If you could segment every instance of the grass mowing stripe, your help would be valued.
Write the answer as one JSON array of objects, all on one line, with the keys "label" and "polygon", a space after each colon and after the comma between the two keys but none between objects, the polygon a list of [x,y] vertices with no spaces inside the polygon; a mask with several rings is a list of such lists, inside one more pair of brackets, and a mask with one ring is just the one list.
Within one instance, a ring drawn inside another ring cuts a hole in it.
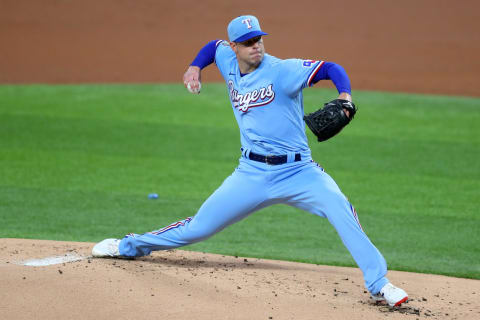
[{"label": "grass mowing stripe", "polygon": [[[149,231],[194,214],[201,204],[235,168],[239,153],[239,136],[224,84],[206,84],[199,96],[189,95],[181,85],[162,85],[0,86],[0,236],[85,241],[97,241],[106,237]],[[357,209],[363,226],[372,240],[380,249],[393,269],[436,273],[480,279],[480,253],[478,248],[480,224],[478,210],[480,131],[477,124],[480,119],[480,99],[472,98],[395,94],[372,92],[354,92],[356,102],[360,109],[354,121],[336,138],[319,145],[308,132],[314,157],[335,179]],[[355,264],[328,221],[290,207],[277,205],[260,211],[208,240],[186,248],[218,253],[339,265]],[[333,90],[314,89],[304,91],[306,113],[337,95]],[[147,193],[156,192],[161,196],[157,201],[148,200]]]},{"label": "grass mowing stripe", "polygon": [[[6,148],[19,145],[33,149],[72,150],[80,149],[92,152],[108,154],[113,153],[125,156],[135,156],[139,155],[150,156],[171,156],[196,158],[209,155],[197,150],[206,147],[198,144],[198,133],[201,132],[202,138],[213,143],[209,147],[223,146],[215,153],[221,155],[225,152],[234,151],[238,153],[238,142],[239,136],[238,131],[233,128],[227,129],[189,124],[181,125],[137,123],[132,123],[124,121],[109,121],[93,119],[71,119],[47,117],[29,115],[18,116],[4,115],[1,120],[2,124],[1,132],[5,133],[8,138],[0,141],[0,147]],[[224,142],[225,140],[230,142],[227,146]],[[177,145],[183,145],[183,148],[178,148]]]},{"label": "grass mowing stripe", "polygon": [[[75,191],[87,190],[105,192],[125,192],[133,194],[142,195],[154,192],[163,195],[190,198],[194,195],[199,199],[205,199],[223,180],[234,169],[234,159],[216,162],[216,167],[209,167],[211,160],[186,160],[179,162],[176,158],[136,157],[119,157],[115,155],[100,155],[92,153],[66,151],[62,152],[38,151],[24,150],[20,149],[6,153],[0,151],[0,174],[3,178],[3,185],[24,187],[53,188]],[[203,170],[197,170],[199,166],[206,168]]]},{"label": "grass mowing stripe", "polygon": [[[312,147],[314,157],[328,169],[330,165],[343,169],[351,168],[353,162],[356,169],[378,172],[396,172],[404,174],[417,174],[457,178],[472,179],[480,179],[480,163],[476,161],[478,152],[475,146],[466,142],[460,143],[405,140],[393,140],[385,138],[373,137],[368,138],[347,136],[337,143],[333,141],[317,147]],[[355,156],[353,161],[351,155]]]},{"label": "grass mowing stripe", "polygon": [[185,94],[185,89],[177,85],[167,85],[79,85],[75,86],[63,85],[1,86],[1,102],[3,106],[0,110],[0,114],[11,115],[29,115],[46,117],[78,119],[88,119],[107,122],[122,120],[129,122],[136,122],[162,124],[184,124],[203,125],[228,128],[235,128],[235,123],[224,86],[212,85],[200,95]]}]

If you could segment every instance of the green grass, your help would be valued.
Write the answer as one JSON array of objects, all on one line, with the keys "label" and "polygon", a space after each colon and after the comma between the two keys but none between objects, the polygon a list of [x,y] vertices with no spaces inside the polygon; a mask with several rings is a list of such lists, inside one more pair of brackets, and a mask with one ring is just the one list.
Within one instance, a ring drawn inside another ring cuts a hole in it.
[{"label": "green grass", "polygon": [[[156,85],[0,86],[0,237],[86,241],[98,241],[106,237],[120,237],[129,232],[141,233],[155,229],[194,214],[202,203],[236,167],[239,154],[239,134],[229,103],[226,88],[221,84],[206,84],[200,96],[189,95],[180,85]],[[397,94],[372,92],[354,92],[359,111],[354,121],[338,137],[320,144],[308,133],[314,157],[333,177],[357,209],[364,229],[386,258],[390,269],[433,273],[480,279],[480,124],[480,99],[474,98]],[[328,221],[287,206],[277,205],[260,211],[209,239],[185,249],[236,255],[298,261],[322,264],[354,266],[354,262]],[[323,102],[335,97],[335,92],[327,89],[310,89],[305,91],[305,112],[311,112]],[[148,200],[147,194],[159,193],[159,200]]]}]

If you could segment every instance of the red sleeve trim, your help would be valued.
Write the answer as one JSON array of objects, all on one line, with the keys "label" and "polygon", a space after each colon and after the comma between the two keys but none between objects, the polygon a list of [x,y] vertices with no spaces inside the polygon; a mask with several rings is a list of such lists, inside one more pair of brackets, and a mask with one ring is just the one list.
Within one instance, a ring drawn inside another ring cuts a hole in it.
[{"label": "red sleeve trim", "polygon": [[312,72],[308,78],[307,82],[307,86],[310,87],[315,76],[318,72],[324,63],[324,61],[321,61],[317,66]]}]

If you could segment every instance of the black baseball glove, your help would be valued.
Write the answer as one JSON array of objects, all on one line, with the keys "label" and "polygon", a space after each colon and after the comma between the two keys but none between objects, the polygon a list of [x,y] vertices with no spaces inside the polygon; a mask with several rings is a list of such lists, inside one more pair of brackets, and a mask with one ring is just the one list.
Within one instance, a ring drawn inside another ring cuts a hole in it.
[{"label": "black baseball glove", "polygon": [[[310,129],[317,137],[319,142],[326,141],[341,131],[353,118],[357,110],[357,109],[353,102],[341,99],[335,99],[325,104],[323,108],[304,116],[304,120]],[[349,111],[349,116],[345,113],[344,109]]]}]

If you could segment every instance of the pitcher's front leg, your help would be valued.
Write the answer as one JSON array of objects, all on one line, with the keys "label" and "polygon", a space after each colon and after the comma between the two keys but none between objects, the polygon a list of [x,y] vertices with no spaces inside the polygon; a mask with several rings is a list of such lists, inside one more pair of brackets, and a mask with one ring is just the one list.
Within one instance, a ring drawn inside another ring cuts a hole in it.
[{"label": "pitcher's front leg", "polygon": [[151,251],[171,249],[195,243],[205,239],[220,231],[229,225],[244,218],[254,211],[262,202],[266,200],[266,194],[264,180],[262,175],[253,176],[248,172],[237,169],[233,174],[226,179],[223,183],[203,204],[195,216],[174,223],[161,229],[140,235],[130,234],[124,237],[121,241],[119,247],[119,253],[123,256],[131,257],[149,255]]}]

